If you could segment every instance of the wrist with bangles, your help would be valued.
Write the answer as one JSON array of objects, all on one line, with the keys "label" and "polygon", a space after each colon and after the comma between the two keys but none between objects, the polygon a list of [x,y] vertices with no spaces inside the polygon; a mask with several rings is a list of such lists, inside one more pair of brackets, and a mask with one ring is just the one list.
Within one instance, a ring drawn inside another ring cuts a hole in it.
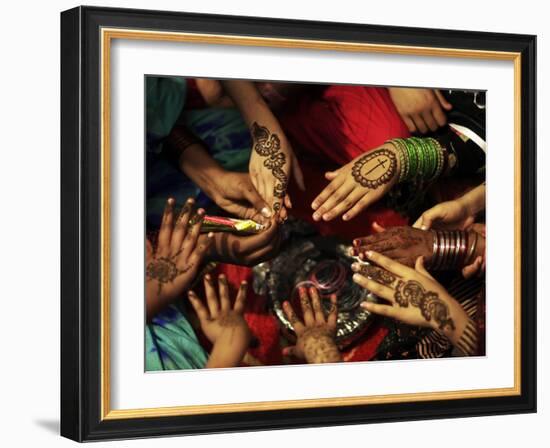
[{"label": "wrist with bangles", "polygon": [[433,246],[432,255],[429,260],[428,267],[432,270],[444,270],[459,269],[472,263],[475,259],[479,236],[476,231],[465,231],[455,230],[451,231],[441,230],[432,230],[433,238]]},{"label": "wrist with bangles", "polygon": [[391,143],[396,149],[400,164],[400,172],[398,180],[399,183],[410,181],[420,180],[429,182],[434,180],[440,176],[443,171],[446,157],[445,150],[437,140],[433,138],[423,138],[411,137],[406,139],[400,138],[396,138],[388,141],[385,143]]}]

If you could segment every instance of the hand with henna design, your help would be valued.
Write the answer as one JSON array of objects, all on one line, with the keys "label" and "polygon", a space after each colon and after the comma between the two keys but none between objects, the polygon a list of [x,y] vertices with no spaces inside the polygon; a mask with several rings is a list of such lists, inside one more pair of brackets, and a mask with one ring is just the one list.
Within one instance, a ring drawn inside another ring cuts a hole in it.
[{"label": "hand with henna design", "polygon": [[158,245],[154,252],[151,243],[146,240],[146,312],[148,321],[157,313],[172,302],[187,289],[195,277],[212,241],[213,235],[211,232],[198,243],[204,210],[198,209],[197,218],[190,224],[190,219],[193,209],[193,199],[188,199],[178,216],[174,217],[174,199],[168,198],[158,236]]},{"label": "hand with henna design", "polygon": [[395,147],[391,144],[386,144],[362,155],[335,171],[326,173],[324,177],[331,182],[314,200],[311,205],[314,211],[313,216],[314,221],[330,221],[342,214],[345,221],[352,219],[365,209],[385,196],[397,182],[401,168]]},{"label": "hand with henna design", "polygon": [[[278,253],[281,241],[281,226],[276,217],[273,217],[267,224],[268,227],[258,234],[250,235],[238,235],[226,232],[215,232],[213,238],[213,243],[209,248],[206,258],[211,261],[248,266],[252,266],[275,257]],[[200,240],[205,239],[206,235],[201,235]]]},{"label": "hand with henna design", "polygon": [[303,321],[297,317],[289,301],[284,302],[283,307],[285,314],[292,325],[297,337],[296,345],[285,348],[283,354],[288,356],[292,355],[300,359],[304,359],[309,363],[329,363],[340,362],[342,358],[335,341],[337,317],[337,298],[333,294],[330,299],[330,308],[326,317],[322,306],[320,297],[316,288],[309,288],[301,287],[299,291],[300,300],[303,316]]},{"label": "hand with henna design", "polygon": [[222,274],[218,278],[218,294],[212,276],[208,273],[204,278],[204,283],[206,298],[206,306],[193,291],[189,291],[189,299],[199,319],[202,330],[213,346],[206,368],[233,367],[238,366],[242,360],[249,346],[251,335],[249,328],[243,316],[247,291],[247,283],[242,281],[233,305],[231,304],[229,296],[229,287],[226,276]]},{"label": "hand with henna design", "polygon": [[241,113],[245,122],[250,129],[252,140],[252,151],[249,164],[249,172],[252,183],[262,198],[275,213],[279,213],[282,220],[287,217],[287,210],[293,207],[287,192],[287,188],[290,177],[292,176],[301,190],[305,190],[303,176],[295,154],[278,121],[260,94],[254,82],[239,80],[226,80],[221,82],[226,92],[230,96]]},{"label": "hand with henna design", "polygon": [[429,231],[425,231],[406,226],[399,226],[390,228],[386,230],[379,227],[375,227],[376,233],[365,237],[354,239],[350,255],[355,256],[359,256],[362,260],[366,259],[365,253],[370,250],[380,253],[398,262],[410,267],[414,267],[416,261],[421,255],[427,262],[432,255],[433,249],[433,233]]},{"label": "hand with henna design", "polygon": [[[292,204],[286,191],[288,186],[289,174],[294,170],[301,170],[290,145],[283,133],[277,134],[266,127],[254,122],[251,127],[251,133],[253,141],[253,148],[249,164],[249,171],[252,182],[266,202],[271,205],[275,213],[280,212],[283,219],[288,215],[286,209],[292,208]],[[299,178],[302,176],[300,171]]]},{"label": "hand with henna design", "polygon": [[354,282],[367,289],[388,303],[386,304],[364,302],[360,305],[370,312],[398,320],[407,324],[431,328],[445,335],[452,344],[462,349],[465,331],[470,332],[466,327],[471,327],[470,320],[462,307],[425,269],[422,256],[418,258],[414,269],[404,265],[373,251],[369,251],[365,254],[370,264],[368,268],[359,263],[352,263],[352,269],[355,273],[353,277]]}]

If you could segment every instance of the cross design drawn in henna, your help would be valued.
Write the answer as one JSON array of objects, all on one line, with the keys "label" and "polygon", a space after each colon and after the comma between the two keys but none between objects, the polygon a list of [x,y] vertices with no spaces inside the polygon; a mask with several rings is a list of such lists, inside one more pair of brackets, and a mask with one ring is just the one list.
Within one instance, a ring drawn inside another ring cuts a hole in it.
[{"label": "cross design drawn in henna", "polygon": [[365,188],[375,189],[389,182],[395,176],[397,168],[397,158],[393,152],[385,148],[381,148],[364,155],[354,162],[352,169],[352,175],[355,181]]}]

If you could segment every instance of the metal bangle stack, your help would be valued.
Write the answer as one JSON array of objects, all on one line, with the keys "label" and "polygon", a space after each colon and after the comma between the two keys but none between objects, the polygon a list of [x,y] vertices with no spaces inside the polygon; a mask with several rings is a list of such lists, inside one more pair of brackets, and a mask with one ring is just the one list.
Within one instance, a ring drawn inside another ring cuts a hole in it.
[{"label": "metal bangle stack", "polygon": [[454,231],[433,230],[433,250],[429,265],[431,270],[444,270],[457,269],[469,264],[477,246],[477,233],[472,231],[472,242],[468,248],[469,233],[465,231],[453,230]]}]

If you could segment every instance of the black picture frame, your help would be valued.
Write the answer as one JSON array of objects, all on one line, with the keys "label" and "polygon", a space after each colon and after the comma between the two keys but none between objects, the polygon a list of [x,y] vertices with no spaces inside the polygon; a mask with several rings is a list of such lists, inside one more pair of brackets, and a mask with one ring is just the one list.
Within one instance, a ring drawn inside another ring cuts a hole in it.
[{"label": "black picture frame", "polygon": [[[78,7],[61,13],[61,343],[61,435],[78,441],[289,428],[536,412],[536,152],[536,36],[465,31],[459,31],[244,17],[89,7]],[[101,376],[100,329],[101,289],[100,218],[101,214],[100,169],[100,31],[101,27],[122,28],[295,39],[374,43],[424,47],[455,48],[521,53],[521,297],[521,394],[516,396],[331,407],[112,420],[101,420]]]}]

